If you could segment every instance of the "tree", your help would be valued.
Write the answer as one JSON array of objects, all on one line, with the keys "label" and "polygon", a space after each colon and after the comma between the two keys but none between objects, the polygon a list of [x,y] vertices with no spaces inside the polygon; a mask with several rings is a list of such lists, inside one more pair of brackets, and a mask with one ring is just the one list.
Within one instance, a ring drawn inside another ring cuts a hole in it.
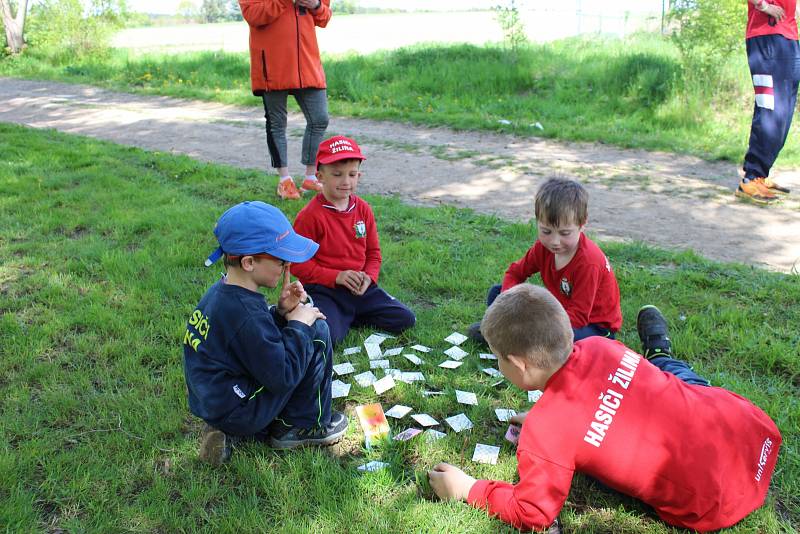
[{"label": "tree", "polygon": [[12,14],[12,6],[9,0],[0,0],[0,11],[2,11],[2,20],[5,31],[6,39],[8,45],[12,53],[16,54],[20,52],[24,45],[24,28],[27,11],[28,0],[19,0],[16,16]]},{"label": "tree", "polygon": [[178,4],[177,11],[178,15],[185,19],[190,20],[196,19],[199,15],[199,11],[197,5],[193,1],[189,0],[183,0]]},{"label": "tree", "polygon": [[224,20],[226,9],[225,0],[203,0],[201,8],[201,14],[204,21],[210,23],[218,22]]}]

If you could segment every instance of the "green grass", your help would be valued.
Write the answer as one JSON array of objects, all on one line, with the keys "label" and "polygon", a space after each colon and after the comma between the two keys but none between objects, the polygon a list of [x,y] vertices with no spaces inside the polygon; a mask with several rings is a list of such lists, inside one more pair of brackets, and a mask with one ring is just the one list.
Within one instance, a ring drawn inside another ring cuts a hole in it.
[{"label": "green grass", "polygon": [[[432,387],[472,389],[482,400],[465,413],[478,424],[473,432],[428,444],[419,439],[371,451],[362,450],[360,430],[352,417],[343,454],[337,458],[318,451],[280,453],[252,444],[236,451],[229,465],[215,470],[197,461],[199,422],[188,413],[181,362],[181,342],[186,319],[205,289],[219,276],[219,268],[203,269],[202,262],[215,245],[212,224],[225,208],[246,198],[275,202],[274,182],[256,173],[59,134],[0,124],[0,385],[0,529],[16,532],[57,531],[78,532],[307,532],[480,532],[513,531],[466,505],[429,502],[425,471],[440,460],[464,465],[470,475],[515,480],[515,452],[504,442],[497,467],[469,462],[475,442],[502,443],[503,426],[493,421],[492,407],[526,408],[526,395],[509,385],[492,388],[472,355],[458,371],[448,372],[429,365],[423,368]],[[672,322],[674,346],[713,382],[750,398],[775,418],[785,440],[766,506],[729,531],[740,533],[785,533],[800,527],[800,403],[798,394],[800,290],[797,277],[766,272],[738,265],[710,263],[690,253],[674,254],[634,244],[603,244],[619,278],[625,322],[621,338],[636,348],[635,312],[644,303],[657,303]],[[416,310],[419,325],[398,339],[397,344],[421,343],[444,350],[444,337],[454,330],[462,330],[482,314],[485,289],[531,244],[534,229],[459,209],[410,207],[393,198],[370,197],[379,221],[384,252],[382,285]],[[561,517],[568,532],[672,533],[636,502],[602,492],[578,475]],[[421,399],[416,387],[401,385],[381,397],[385,407],[402,402],[441,418],[462,410],[451,396]],[[393,464],[386,471],[360,476],[354,468],[365,460],[381,458]],[[347,402],[334,401],[339,410],[375,399],[355,385]],[[342,346],[359,343],[370,331],[356,330]],[[293,218],[301,203],[278,203]],[[361,371],[366,367],[366,355],[351,358]]]},{"label": "green grass", "polygon": [[[575,38],[523,48],[516,56],[500,46],[426,45],[369,54],[326,56],[324,62],[329,84],[330,110],[335,114],[413,122],[418,124],[501,131],[526,136],[542,136],[565,140],[593,141],[623,146],[694,154],[707,158],[741,161],[747,145],[753,96],[744,51],[721,68],[721,80],[712,82],[686,71],[672,42],[658,35],[639,34],[626,38]],[[245,53],[199,52],[175,54],[138,54],[122,49],[80,60],[67,61],[32,49],[22,56],[0,60],[0,75],[48,79],[95,84],[119,90],[202,99],[260,107],[261,103],[249,90],[249,59]],[[800,165],[800,138],[793,131],[779,159],[778,166]]]}]

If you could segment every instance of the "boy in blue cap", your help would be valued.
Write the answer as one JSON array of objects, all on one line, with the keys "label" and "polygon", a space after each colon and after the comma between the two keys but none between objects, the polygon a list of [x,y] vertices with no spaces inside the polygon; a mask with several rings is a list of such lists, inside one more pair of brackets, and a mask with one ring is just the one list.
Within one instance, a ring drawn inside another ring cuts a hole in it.
[{"label": "boy in blue cap", "polygon": [[[214,231],[220,245],[206,261],[206,267],[223,257],[227,273],[207,291],[190,317],[184,337],[184,367],[190,411],[207,422],[201,437],[200,458],[217,466],[230,458],[232,438],[246,437],[269,442],[274,448],[291,448],[308,445],[330,445],[340,441],[347,428],[347,419],[342,413],[331,411],[332,346],[325,317],[317,308],[304,304],[308,299],[301,282],[289,282],[289,264],[309,260],[318,250],[317,243],[295,233],[283,213],[271,205],[256,201],[239,203],[220,216]],[[269,307],[258,287],[276,288],[281,281],[282,286],[277,305]]]}]

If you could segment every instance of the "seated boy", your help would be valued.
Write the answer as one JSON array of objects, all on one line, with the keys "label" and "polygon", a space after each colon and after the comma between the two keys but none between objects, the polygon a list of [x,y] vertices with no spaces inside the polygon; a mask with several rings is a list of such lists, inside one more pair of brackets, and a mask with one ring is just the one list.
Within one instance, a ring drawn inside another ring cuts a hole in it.
[{"label": "seated boy", "polygon": [[517,451],[519,482],[515,485],[500,481],[476,480],[456,467],[442,463],[429,473],[430,484],[440,498],[462,499],[519,528],[544,528],[553,522],[567,498],[574,472],[582,472],[653,507],[660,518],[671,525],[704,531],[729,527],[763,504],[782,441],[778,429],[765,413],[742,397],[721,388],[710,387],[683,362],[671,358],[665,319],[654,306],[642,308],[637,321],[645,355],[652,355],[649,361],[616,341],[594,336],[573,344],[569,318],[554,297],[544,289],[524,283],[500,295],[486,313],[480,326],[493,352],[498,356],[500,370],[513,383],[524,390],[543,390],[542,398],[522,418],[523,422]]},{"label": "seated boy", "polygon": [[[300,282],[289,283],[290,262],[306,260],[316,252],[318,244],[294,233],[289,222],[279,210],[262,202],[243,202],[227,210],[220,218],[214,230],[219,246],[206,261],[207,267],[224,255],[226,274],[207,291],[190,317],[184,337],[184,368],[190,411],[207,423],[201,438],[201,459],[216,465],[229,459],[232,439],[247,437],[270,441],[274,448],[289,448],[306,445],[329,445],[339,441],[347,429],[347,418],[339,412],[331,413],[332,349],[324,316],[318,309],[304,304],[307,297]],[[277,306],[269,307],[258,287],[274,288],[283,282]]]},{"label": "seated boy", "polygon": [[[538,239],[520,260],[511,264],[505,274],[502,285],[496,285],[489,289],[486,304],[490,306],[499,293],[526,281],[533,274],[540,273],[544,285],[558,300],[565,309],[569,317],[575,341],[591,336],[598,336],[614,338],[622,323],[619,288],[610,264],[602,250],[583,233],[588,217],[588,195],[582,185],[572,180],[554,178],[548,180],[539,188],[535,200],[535,215],[538,227]],[[469,337],[479,342],[485,342],[480,330],[480,322],[469,327]]]},{"label": "seated boy", "polygon": [[360,164],[365,158],[354,140],[341,136],[336,136],[320,143],[316,161],[318,181],[322,184],[322,192],[312,199],[297,215],[294,226],[297,233],[318,242],[320,247],[318,253],[307,262],[292,264],[292,272],[303,284],[314,303],[326,316],[334,345],[343,340],[351,326],[368,325],[394,333],[401,332],[415,325],[415,315],[411,310],[377,285],[382,259],[377,229],[372,210],[367,202],[355,195],[360,175]]}]

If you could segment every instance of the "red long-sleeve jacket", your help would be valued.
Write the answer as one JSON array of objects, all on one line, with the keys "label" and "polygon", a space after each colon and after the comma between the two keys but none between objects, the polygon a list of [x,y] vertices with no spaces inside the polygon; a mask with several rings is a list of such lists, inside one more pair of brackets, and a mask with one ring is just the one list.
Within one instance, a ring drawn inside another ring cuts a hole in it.
[{"label": "red long-sleeve jacket", "polygon": [[330,0],[321,0],[319,9],[302,11],[290,0],[239,0],[241,11],[250,28],[249,42],[251,66],[251,86],[254,95],[260,95],[266,91],[308,88],[326,88],[326,80],[320,57],[315,30],[316,26],[325,27],[331,17]]}]

